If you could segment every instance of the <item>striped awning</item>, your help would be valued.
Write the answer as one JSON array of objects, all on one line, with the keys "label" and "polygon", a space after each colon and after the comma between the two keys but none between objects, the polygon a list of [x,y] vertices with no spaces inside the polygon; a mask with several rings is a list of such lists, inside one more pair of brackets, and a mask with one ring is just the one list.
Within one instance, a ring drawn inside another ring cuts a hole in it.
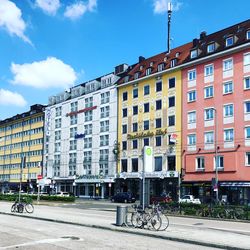
[{"label": "striped awning", "polygon": [[250,187],[250,182],[220,182],[219,185],[222,186],[227,186],[242,187]]}]

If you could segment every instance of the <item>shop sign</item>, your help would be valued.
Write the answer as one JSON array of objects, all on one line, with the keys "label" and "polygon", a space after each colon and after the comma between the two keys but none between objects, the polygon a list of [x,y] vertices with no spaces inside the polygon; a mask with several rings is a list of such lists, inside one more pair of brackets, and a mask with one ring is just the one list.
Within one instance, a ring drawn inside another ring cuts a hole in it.
[{"label": "shop sign", "polygon": [[75,134],[75,139],[80,139],[85,138],[85,134]]},{"label": "shop sign", "polygon": [[93,110],[97,108],[97,106],[91,106],[93,107],[88,107],[84,109],[72,112],[66,114],[66,117],[75,115],[81,113],[82,113]]},{"label": "shop sign", "polygon": [[170,142],[176,143],[177,141],[177,139],[178,135],[174,133],[173,132],[170,136]]}]

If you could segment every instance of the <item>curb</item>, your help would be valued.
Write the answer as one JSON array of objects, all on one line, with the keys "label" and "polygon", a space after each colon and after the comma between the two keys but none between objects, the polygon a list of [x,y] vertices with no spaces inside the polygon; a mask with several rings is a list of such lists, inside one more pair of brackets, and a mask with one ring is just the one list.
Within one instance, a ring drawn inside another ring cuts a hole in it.
[{"label": "curb", "polygon": [[102,226],[90,224],[81,223],[66,221],[54,219],[45,218],[25,215],[20,214],[16,214],[5,212],[0,212],[0,214],[25,218],[51,222],[63,224],[67,224],[71,225],[80,226],[99,229],[113,231],[113,232],[117,232],[126,233],[134,235],[144,236],[172,241],[174,241],[191,244],[202,246],[211,247],[222,249],[235,250],[248,250],[249,248],[232,247],[232,246],[220,244],[213,243],[201,242],[194,240],[186,239],[175,237],[159,235],[144,232],[140,231],[133,231],[126,228],[121,229],[121,227],[119,228],[113,228],[106,226]]}]

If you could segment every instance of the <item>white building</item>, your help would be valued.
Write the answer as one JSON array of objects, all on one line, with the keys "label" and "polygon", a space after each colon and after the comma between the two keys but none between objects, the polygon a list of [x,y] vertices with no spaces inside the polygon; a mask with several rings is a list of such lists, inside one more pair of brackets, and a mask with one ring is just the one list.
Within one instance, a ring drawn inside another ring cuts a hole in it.
[{"label": "white building", "polygon": [[44,167],[43,176],[51,179],[50,191],[61,191],[74,192],[76,195],[84,197],[97,196],[104,197],[110,195],[113,190],[113,186],[116,170],[116,159],[115,150],[117,141],[117,90],[115,84],[119,77],[112,73],[71,88],[70,90],[49,98],[49,104],[45,111],[45,130]]}]

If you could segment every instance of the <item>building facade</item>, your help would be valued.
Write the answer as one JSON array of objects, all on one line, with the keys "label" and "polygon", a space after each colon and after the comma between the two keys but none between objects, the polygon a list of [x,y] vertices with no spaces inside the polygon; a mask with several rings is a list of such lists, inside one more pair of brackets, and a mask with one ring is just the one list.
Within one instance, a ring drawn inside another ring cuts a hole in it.
[{"label": "building facade", "polygon": [[152,147],[153,157],[153,161],[150,171],[148,168],[145,173],[148,196],[159,196],[163,193],[170,193],[173,198],[177,199],[178,193],[178,180],[182,162],[181,159],[181,110],[182,106],[181,93],[182,89],[181,78],[181,70],[176,68],[183,62],[190,45],[188,44],[173,50],[169,54],[163,53],[147,59],[140,57],[138,63],[129,67],[126,73],[118,82],[118,140],[120,149],[116,185],[118,191],[130,191],[138,197],[141,195],[141,189],[143,166],[143,150],[144,146],[148,146]]},{"label": "building facade", "polygon": [[32,191],[37,190],[37,176],[42,174],[43,156],[44,121],[44,110],[45,106],[36,104],[30,107],[30,111],[26,112],[4,120],[0,122],[0,169],[1,191],[6,192],[9,190],[19,190],[20,182],[22,186],[22,190],[27,191]]},{"label": "building facade", "polygon": [[116,157],[113,151],[116,144],[117,136],[117,93],[115,85],[118,77],[112,73],[72,88],[68,91],[49,98],[49,104],[45,112],[45,151],[44,155],[45,167],[45,177],[50,179],[51,181],[48,187],[50,192],[63,191],[71,192],[81,197],[91,197],[97,196],[104,197],[111,194],[116,170]]},{"label": "building facade", "polygon": [[[216,197],[217,187],[219,194],[219,200],[224,196],[231,203],[236,203],[243,202],[250,199],[250,124],[250,49],[250,20],[243,22],[210,35],[202,32],[199,39],[194,39],[192,48],[190,49],[189,60],[183,67],[182,73],[183,85],[183,114],[182,118],[183,124],[182,128],[183,134],[183,169],[185,174],[183,184],[183,192],[187,194],[191,193],[199,197],[205,201],[212,197]],[[215,182],[218,180],[218,188]],[[216,158],[217,160],[217,172],[216,169]]]}]

